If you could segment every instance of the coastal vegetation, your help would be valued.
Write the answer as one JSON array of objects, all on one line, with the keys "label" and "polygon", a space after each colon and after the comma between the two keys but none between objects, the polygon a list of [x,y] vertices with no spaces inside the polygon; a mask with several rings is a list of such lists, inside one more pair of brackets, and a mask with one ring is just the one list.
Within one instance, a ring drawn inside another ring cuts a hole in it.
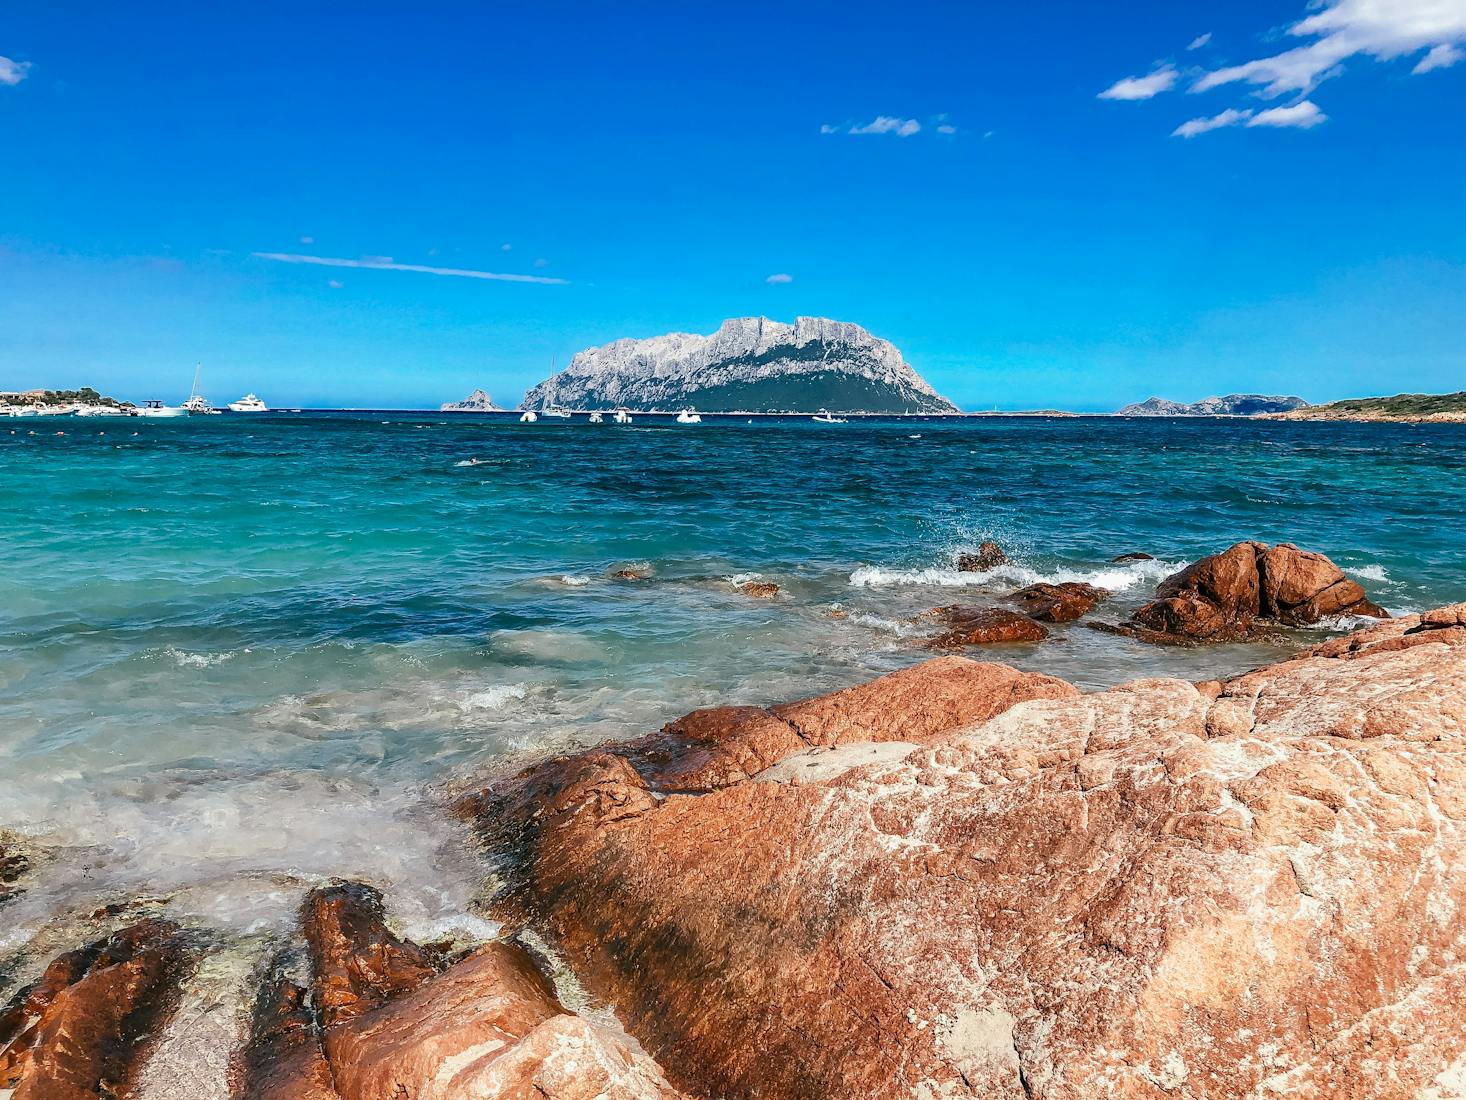
[{"label": "coastal vegetation", "polygon": [[20,392],[0,392],[0,405],[46,407],[81,405],[115,407],[123,407],[130,404],[102,394],[92,387],[83,387],[73,390],[42,389]]},{"label": "coastal vegetation", "polygon": [[1466,391],[1446,394],[1423,394],[1405,393],[1388,396],[1341,400],[1329,404],[1301,409],[1281,414],[1281,419],[1424,422],[1466,422]]}]

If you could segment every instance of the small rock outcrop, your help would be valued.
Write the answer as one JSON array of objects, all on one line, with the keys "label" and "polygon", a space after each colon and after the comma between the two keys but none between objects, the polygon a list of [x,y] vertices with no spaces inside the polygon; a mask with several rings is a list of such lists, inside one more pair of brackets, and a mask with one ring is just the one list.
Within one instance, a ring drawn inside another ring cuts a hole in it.
[{"label": "small rock outcrop", "polygon": [[99,1096],[126,1096],[140,1075],[149,1045],[178,1006],[180,985],[190,970],[194,955],[177,926],[165,921],[150,919],[133,924],[87,946],[56,957],[36,983],[18,992],[0,1015],[0,1089],[14,1089],[11,1100],[82,1100]]},{"label": "small rock outcrop", "polygon": [[1134,612],[1129,623],[1112,629],[1150,642],[1182,644],[1239,640],[1265,633],[1270,626],[1306,626],[1336,615],[1388,617],[1388,613],[1370,601],[1363,588],[1326,557],[1285,543],[1270,547],[1259,542],[1243,542],[1198,561],[1159,583],[1154,600]]},{"label": "small rock outcrop", "polygon": [[1107,590],[1081,582],[1065,582],[1054,584],[1040,582],[1015,591],[1009,598],[1019,605],[1030,618],[1043,622],[1064,623],[1077,620],[1110,595]]},{"label": "small rock outcrop", "polygon": [[311,958],[311,984],[307,989],[276,975],[263,986],[249,1040],[236,1065],[241,1100],[378,1100],[389,1097],[441,1100],[472,1096],[484,1100],[680,1100],[651,1060],[629,1049],[621,1039],[566,1011],[528,953],[505,941],[487,944],[452,963],[392,934],[386,927],[380,895],[368,886],[350,883],[313,891],[305,903],[301,924]]},{"label": "small rock outcrop", "polygon": [[28,857],[13,843],[0,838],[0,904],[19,893],[19,888],[16,884],[24,872],[29,869],[30,863]]},{"label": "small rock outcrop", "polygon": [[466,398],[461,401],[444,403],[440,406],[440,411],[447,412],[490,412],[503,411],[499,406],[495,405],[490,395],[481,389],[476,389]]},{"label": "small rock outcrop", "polygon": [[983,540],[975,552],[963,552],[958,555],[956,564],[959,571],[966,572],[985,572],[1008,562],[1007,554],[997,542],[990,540]]},{"label": "small rock outcrop", "polygon": [[932,614],[947,626],[947,630],[927,643],[932,649],[954,649],[966,646],[1038,642],[1048,637],[1048,629],[1028,616],[999,608],[954,605],[935,609]]},{"label": "small rock outcrop", "polygon": [[[767,1100],[1020,1099],[1335,1096],[1364,1100],[1454,1096],[1466,1064],[1466,875],[1466,607],[1393,621],[1225,683],[1150,679],[1091,694],[1001,667],[948,658],[791,708],[726,708],[692,715],[653,738],[547,762],[464,802],[489,836],[512,839],[517,877],[504,907],[548,933],[589,991],[616,1004],[625,1024],[682,1088],[697,1095]],[[1246,570],[1217,568],[1215,599],[1247,600]]]}]

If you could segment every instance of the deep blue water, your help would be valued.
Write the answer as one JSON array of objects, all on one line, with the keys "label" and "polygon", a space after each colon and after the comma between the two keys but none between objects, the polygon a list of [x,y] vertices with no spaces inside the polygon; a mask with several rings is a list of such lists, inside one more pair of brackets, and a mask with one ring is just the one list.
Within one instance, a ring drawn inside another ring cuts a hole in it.
[{"label": "deep blue water", "polygon": [[[462,914],[483,872],[439,805],[455,785],[526,751],[640,734],[699,704],[784,699],[853,682],[923,658],[921,611],[958,599],[986,601],[1037,578],[1089,578],[1117,592],[1100,615],[1121,618],[1172,568],[1242,538],[1292,542],[1328,553],[1388,608],[1407,611],[1466,598],[1466,427],[1094,418],[865,421],[829,427],[801,420],[617,426],[412,413],[231,417],[167,421],[0,421],[0,822],[54,853],[0,935],[0,955],[61,914],[134,890],[172,891],[177,912],[233,927],[267,926],[290,909],[300,885],[326,874],[366,875],[393,891],[400,911],[423,922]],[[1139,675],[1209,676],[1240,670],[1278,655],[1264,646],[1159,650],[1076,627],[998,657],[1099,687]],[[953,554],[987,537],[1004,544],[1014,563],[987,576],[953,572]],[[765,603],[738,594],[729,579],[747,573],[780,583],[781,597]],[[609,572],[633,564],[651,570],[647,582],[616,581]],[[1134,549],[1161,561],[1120,568],[1108,559]]]}]

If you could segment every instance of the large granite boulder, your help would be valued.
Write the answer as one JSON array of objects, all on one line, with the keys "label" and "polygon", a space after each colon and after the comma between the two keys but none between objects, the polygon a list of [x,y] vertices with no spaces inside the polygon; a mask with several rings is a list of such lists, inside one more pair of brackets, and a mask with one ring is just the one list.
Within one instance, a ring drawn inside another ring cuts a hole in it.
[{"label": "large granite boulder", "polygon": [[[504,912],[542,928],[590,991],[616,1004],[626,1025],[686,1091],[733,1100],[922,1098],[1436,1097],[1458,1094],[1466,1064],[1466,678],[1466,612],[1455,610],[1400,620],[1223,684],[1148,679],[1088,696],[967,669],[971,661],[922,666],[922,696],[948,671],[969,677],[962,708],[941,722],[883,707],[887,692],[872,689],[832,707],[853,739],[869,728],[885,739],[816,749],[801,737],[781,740],[767,710],[717,716],[707,738],[687,737],[688,752],[726,765],[691,795],[658,790],[658,777],[677,772],[675,736],[663,734],[649,768],[646,743],[557,759],[464,802],[492,837],[514,839],[519,875]],[[1251,577],[1241,562],[1199,575],[1190,591],[1219,607],[1247,607]],[[997,694],[985,713],[973,693],[985,679]]]},{"label": "large granite boulder", "polygon": [[1062,623],[1075,621],[1091,610],[1097,604],[1109,596],[1107,590],[1082,582],[1062,582],[1055,584],[1040,582],[1015,591],[1009,598],[1019,605],[1028,617],[1043,622]]},{"label": "large granite boulder", "polygon": [[1152,642],[1189,643],[1240,640],[1264,632],[1269,624],[1304,627],[1333,616],[1354,615],[1386,618],[1389,614],[1368,600],[1364,589],[1324,556],[1283,543],[1272,547],[1256,542],[1243,542],[1198,561],[1159,583],[1155,600],[1138,609],[1118,631]]}]

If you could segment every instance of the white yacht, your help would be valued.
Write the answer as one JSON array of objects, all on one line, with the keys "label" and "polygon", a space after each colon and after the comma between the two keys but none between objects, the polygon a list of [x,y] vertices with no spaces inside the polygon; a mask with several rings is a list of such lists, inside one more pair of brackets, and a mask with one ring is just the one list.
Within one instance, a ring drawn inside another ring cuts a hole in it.
[{"label": "white yacht", "polygon": [[126,411],[116,406],[96,405],[84,405],[76,408],[75,415],[82,417],[111,417],[128,415]]},{"label": "white yacht", "polygon": [[229,403],[227,407],[231,412],[242,413],[256,413],[269,411],[267,405],[251,392],[239,400]]},{"label": "white yacht", "polygon": [[616,408],[613,413],[613,423],[624,425],[633,423],[632,418],[628,410],[624,408]]},{"label": "white yacht", "polygon": [[554,405],[549,405],[543,411],[543,415],[548,418],[557,419],[570,419],[572,415],[570,411],[562,406]]},{"label": "white yacht", "polygon": [[520,417],[520,422],[525,423],[533,423],[538,421],[538,414],[533,410],[525,410]]},{"label": "white yacht", "polygon": [[604,418],[601,412],[597,411],[592,411],[589,416],[589,423],[598,424],[603,422]]},{"label": "white yacht", "polygon": [[676,422],[680,424],[700,424],[702,421],[700,415],[691,409],[685,409],[676,416]]},{"label": "white yacht", "polygon": [[822,408],[819,413],[811,418],[814,422],[826,424],[847,424],[848,420],[835,417],[826,410]]},{"label": "white yacht", "polygon": [[134,410],[134,415],[142,417],[155,418],[168,418],[181,417],[187,415],[185,409],[180,406],[165,406],[160,400],[155,399],[146,401]]}]

